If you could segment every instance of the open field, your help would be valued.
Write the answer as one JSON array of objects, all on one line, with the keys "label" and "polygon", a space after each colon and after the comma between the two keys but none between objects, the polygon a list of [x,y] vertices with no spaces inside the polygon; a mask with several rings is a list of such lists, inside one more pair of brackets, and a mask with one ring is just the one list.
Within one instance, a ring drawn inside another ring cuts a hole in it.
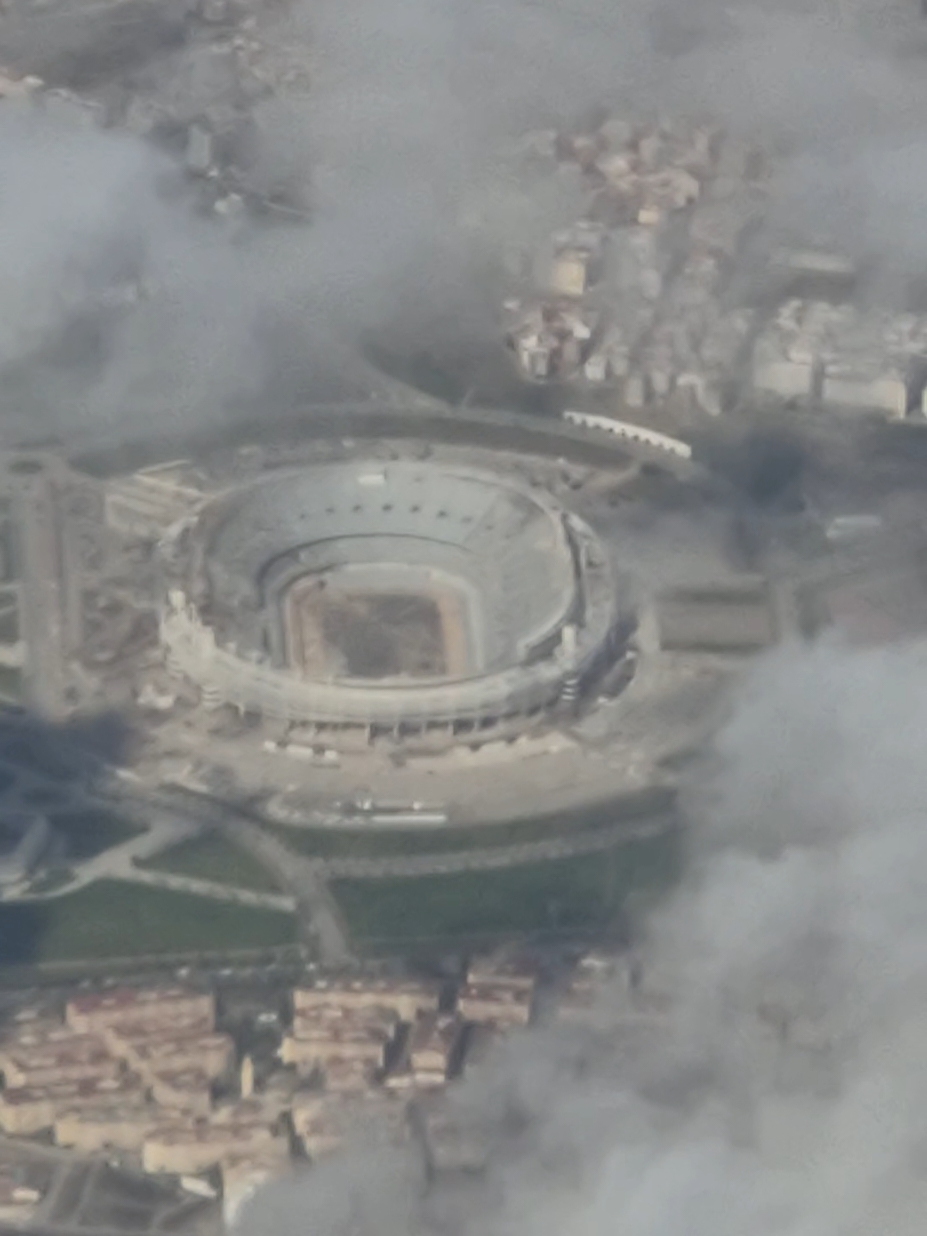
[{"label": "open field", "polygon": [[117,958],[274,947],[292,943],[297,935],[294,915],[244,906],[115,880],[102,880],[70,894],[44,902],[0,905],[0,965],[25,965],[85,959]]},{"label": "open field", "polygon": [[410,877],[369,881],[347,879],[333,882],[332,889],[358,946],[375,952],[400,951],[407,945],[417,948],[432,939],[446,945],[459,940],[606,929],[631,910],[636,899],[656,896],[676,879],[680,860],[680,834],[672,832],[660,836],[624,842],[604,852],[507,868],[414,878]]},{"label": "open field", "polygon": [[672,792],[661,787],[613,800],[590,804],[581,810],[540,816],[498,824],[411,828],[336,828],[292,826],[273,823],[264,826],[297,853],[323,858],[348,857],[395,857],[416,854],[445,853],[496,846],[502,847],[568,836],[574,833],[604,828],[669,811],[673,801]]},{"label": "open field", "polygon": [[279,892],[280,888],[273,876],[251,857],[216,833],[199,835],[185,840],[150,858],[134,860],[139,868],[202,879],[258,892]]}]

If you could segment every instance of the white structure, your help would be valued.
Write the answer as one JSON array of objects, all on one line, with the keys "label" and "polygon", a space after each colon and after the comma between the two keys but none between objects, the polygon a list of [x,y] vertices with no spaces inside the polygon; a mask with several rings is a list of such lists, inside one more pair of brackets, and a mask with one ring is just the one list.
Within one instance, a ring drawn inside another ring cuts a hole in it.
[{"label": "white structure", "polygon": [[574,425],[603,431],[624,439],[644,444],[655,449],[667,452],[683,459],[692,459],[692,449],[687,443],[653,430],[609,417],[570,410],[563,412],[563,419]]}]

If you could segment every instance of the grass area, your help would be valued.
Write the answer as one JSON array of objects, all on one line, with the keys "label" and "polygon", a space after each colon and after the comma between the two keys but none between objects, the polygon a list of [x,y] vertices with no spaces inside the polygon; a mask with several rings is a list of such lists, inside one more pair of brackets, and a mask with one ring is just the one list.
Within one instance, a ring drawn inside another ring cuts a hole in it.
[{"label": "grass area", "polygon": [[150,858],[136,860],[136,865],[142,868],[212,881],[258,892],[280,892],[279,884],[254,858],[235,847],[232,843],[217,834],[204,833],[185,840]]},{"label": "grass area", "polygon": [[660,836],[626,841],[604,852],[507,868],[425,877],[406,877],[373,881],[343,880],[333,882],[331,887],[357,942],[374,947],[426,942],[494,936],[499,937],[603,929],[642,898],[656,896],[673,882],[679,872],[681,839],[676,829]]},{"label": "grass area", "polygon": [[94,857],[106,850],[135,836],[142,830],[133,824],[106,811],[89,809],[53,813],[49,818],[54,831],[65,840],[67,858],[73,862],[80,862]]},{"label": "grass area", "polygon": [[292,914],[236,905],[231,903],[114,880],[103,880],[61,897],[41,903],[0,903],[0,965],[31,965],[51,962],[152,956],[269,948],[293,943],[296,938],[296,919]]},{"label": "grass area", "polygon": [[632,819],[668,810],[673,800],[672,792],[662,789],[653,789],[616,799],[586,805],[582,809],[494,824],[396,829],[383,826],[376,828],[335,828],[291,826],[273,823],[265,826],[288,847],[302,854],[321,857],[390,857],[417,854],[457,852],[469,849],[512,845],[617,825],[624,819]]}]

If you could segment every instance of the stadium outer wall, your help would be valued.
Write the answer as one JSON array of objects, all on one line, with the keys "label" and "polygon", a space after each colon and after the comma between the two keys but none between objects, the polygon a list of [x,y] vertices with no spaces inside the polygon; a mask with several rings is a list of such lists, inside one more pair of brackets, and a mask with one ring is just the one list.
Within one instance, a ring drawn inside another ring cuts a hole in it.
[{"label": "stadium outer wall", "polygon": [[[168,666],[198,686],[207,707],[226,704],[276,720],[310,725],[335,737],[339,731],[360,729],[374,736],[387,732],[401,738],[438,730],[463,741],[488,740],[501,726],[508,732],[530,725],[561,704],[574,708],[596,678],[621,654],[627,633],[626,615],[620,615],[612,566],[591,530],[576,516],[563,512],[563,529],[573,553],[578,621],[565,620],[561,637],[548,655],[468,677],[405,682],[352,679],[308,679],[289,667],[271,664],[264,658],[242,654],[207,622],[190,595],[198,595],[197,578],[175,572],[161,613],[161,637]],[[177,546],[191,531],[190,525],[175,532],[167,557],[178,561]],[[193,528],[195,552],[178,555],[188,563],[204,561]]]}]

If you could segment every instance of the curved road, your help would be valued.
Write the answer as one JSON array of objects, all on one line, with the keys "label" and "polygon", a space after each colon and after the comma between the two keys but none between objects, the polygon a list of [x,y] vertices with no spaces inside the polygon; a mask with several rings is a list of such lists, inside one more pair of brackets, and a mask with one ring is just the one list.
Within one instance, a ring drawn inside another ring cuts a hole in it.
[{"label": "curved road", "polygon": [[347,929],[337,905],[313,861],[295,854],[273,836],[233,808],[195,792],[172,786],[145,792],[143,797],[127,793],[122,789],[120,795],[123,806],[158,808],[222,831],[236,844],[274,875],[280,885],[291,897],[308,943],[314,944],[324,965],[334,967],[343,966],[352,960]]}]

